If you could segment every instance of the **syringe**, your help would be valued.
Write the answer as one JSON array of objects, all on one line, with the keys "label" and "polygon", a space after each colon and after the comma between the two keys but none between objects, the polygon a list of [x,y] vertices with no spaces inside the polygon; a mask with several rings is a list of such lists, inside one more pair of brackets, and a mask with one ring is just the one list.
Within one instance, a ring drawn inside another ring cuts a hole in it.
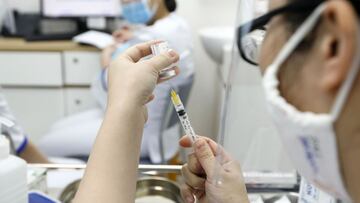
[{"label": "syringe", "polygon": [[178,94],[173,90],[171,92],[171,99],[176,111],[186,135],[190,137],[190,138],[193,143],[197,140],[198,136],[195,133],[192,127],[188,116],[185,110],[185,108]]}]

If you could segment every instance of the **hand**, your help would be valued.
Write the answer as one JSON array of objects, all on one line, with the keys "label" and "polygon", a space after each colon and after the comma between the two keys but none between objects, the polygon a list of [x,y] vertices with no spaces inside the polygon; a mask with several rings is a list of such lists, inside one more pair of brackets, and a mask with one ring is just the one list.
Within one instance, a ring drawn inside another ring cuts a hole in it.
[{"label": "hand", "polygon": [[108,68],[108,67],[110,64],[112,59],[112,55],[115,51],[116,49],[116,45],[114,44],[112,45],[111,45],[102,50],[101,58],[101,62],[102,68]]},{"label": "hand", "polygon": [[[157,83],[162,82],[166,80],[159,80],[159,72],[163,69],[176,62],[179,60],[179,56],[176,52],[172,51],[165,53],[159,55],[147,60],[139,60],[151,54],[151,45],[158,43],[160,41],[153,41],[136,45],[130,48],[113,60],[109,68],[109,74],[108,83],[109,87],[108,108],[114,106],[121,106],[125,104],[130,105],[135,108],[139,107],[145,109],[145,119],[147,119],[147,115],[145,105],[154,98],[153,91]],[[179,73],[179,68],[175,67],[174,69],[177,74]]]},{"label": "hand", "polygon": [[133,31],[128,27],[126,26],[122,28],[113,32],[113,36],[114,40],[118,43],[122,43],[126,42],[131,39],[133,38]]},{"label": "hand", "polygon": [[[188,163],[183,166],[182,173],[186,183],[182,186],[181,190],[182,196],[187,203],[195,203],[194,195],[200,203],[240,203],[249,202],[241,170],[240,165],[235,161],[225,152],[221,150],[223,154],[223,159],[221,164],[218,163],[214,155],[219,149],[217,144],[209,138],[202,137],[194,143],[194,152],[188,156]],[[187,148],[192,147],[190,139],[186,136],[180,140],[180,145]],[[216,175],[219,175],[221,182],[216,183],[217,179]]]}]

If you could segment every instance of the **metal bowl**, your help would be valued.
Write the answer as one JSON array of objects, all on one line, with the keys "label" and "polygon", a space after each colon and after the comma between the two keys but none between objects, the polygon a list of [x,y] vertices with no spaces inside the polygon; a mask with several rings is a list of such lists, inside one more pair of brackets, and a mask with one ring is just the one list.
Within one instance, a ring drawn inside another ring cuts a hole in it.
[{"label": "metal bowl", "polygon": [[76,180],[68,185],[63,191],[60,196],[59,199],[62,203],[71,203],[75,196],[80,184],[81,180]]},{"label": "metal bowl", "polygon": [[138,180],[137,185],[136,196],[137,198],[149,196],[160,196],[168,199],[173,201],[177,203],[183,203],[183,201],[181,197],[180,190],[179,186],[176,183],[165,178],[157,177],[145,177]]},{"label": "metal bowl", "polygon": [[291,203],[297,203],[298,201],[298,194],[294,193],[290,193],[286,194],[281,194],[283,195],[279,194],[275,195],[269,198],[264,198],[263,196],[263,199],[264,203],[275,203],[279,201],[279,200],[285,196],[286,196]]},{"label": "metal bowl", "polygon": [[[143,177],[145,178],[140,178],[137,182],[136,198],[146,197],[151,196],[160,196],[168,199],[173,201],[177,203],[183,203],[180,192],[180,188],[176,183],[169,180],[165,178],[157,177]],[[71,203],[77,191],[80,184],[80,180],[77,180],[68,185],[63,191],[60,196],[59,200],[64,203]]]}]

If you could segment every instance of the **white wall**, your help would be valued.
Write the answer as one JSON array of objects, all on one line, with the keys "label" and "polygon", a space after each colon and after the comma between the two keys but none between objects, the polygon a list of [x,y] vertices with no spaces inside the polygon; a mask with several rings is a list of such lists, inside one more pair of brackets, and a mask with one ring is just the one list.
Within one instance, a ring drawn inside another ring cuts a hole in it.
[{"label": "white wall", "polygon": [[[188,110],[192,120],[195,130],[198,134],[205,135],[212,137],[217,136],[218,120],[219,88],[216,77],[216,66],[205,53],[200,43],[198,35],[198,31],[206,27],[213,26],[234,25],[235,19],[237,0],[226,0],[222,1],[216,0],[178,0],[179,10],[178,8],[178,13],[188,21],[193,30],[195,45],[195,54],[196,74],[197,74],[195,83],[190,100]],[[8,0],[10,6],[18,9],[22,11],[40,11],[40,0]]]},{"label": "white wall", "polygon": [[25,12],[38,12],[40,9],[40,0],[4,0],[8,2],[8,3],[11,8],[15,8]]},{"label": "white wall", "polygon": [[227,0],[223,1],[215,0],[178,0],[179,8],[178,12],[181,16],[185,17],[192,27],[195,45],[194,54],[195,52],[196,78],[195,85],[193,89],[189,104],[189,111],[195,130],[199,134],[214,137],[217,135],[218,125],[218,108],[220,96],[219,82],[216,75],[216,64],[207,56],[200,43],[198,32],[203,28],[211,26],[225,26],[223,25],[233,26],[235,23],[237,0]]}]

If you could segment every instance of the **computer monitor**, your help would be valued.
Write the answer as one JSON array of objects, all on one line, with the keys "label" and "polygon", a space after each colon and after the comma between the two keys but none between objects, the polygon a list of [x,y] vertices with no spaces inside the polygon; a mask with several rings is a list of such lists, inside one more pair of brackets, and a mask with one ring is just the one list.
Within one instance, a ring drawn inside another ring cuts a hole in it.
[{"label": "computer monitor", "polygon": [[58,18],[65,17],[113,17],[120,16],[120,0],[42,0],[41,2],[42,12],[44,16],[49,17],[54,17]]}]

